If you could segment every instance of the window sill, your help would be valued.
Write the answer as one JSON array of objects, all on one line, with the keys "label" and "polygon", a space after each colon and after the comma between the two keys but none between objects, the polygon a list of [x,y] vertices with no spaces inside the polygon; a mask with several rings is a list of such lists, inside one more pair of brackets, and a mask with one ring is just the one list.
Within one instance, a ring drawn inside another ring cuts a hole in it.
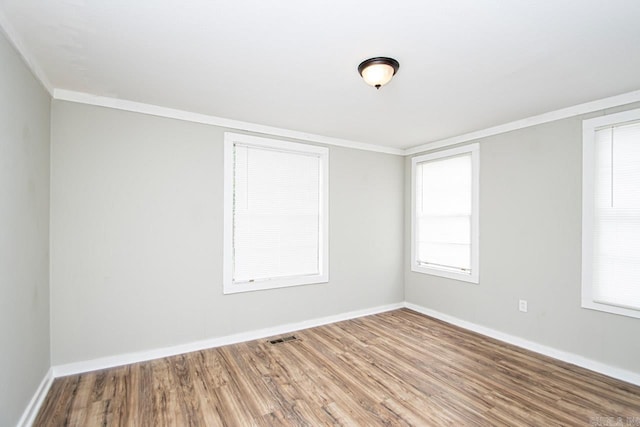
[{"label": "window sill", "polygon": [[425,274],[457,280],[471,283],[475,284],[479,284],[479,279],[478,274],[467,274],[433,268],[426,267],[418,265],[412,265],[411,271],[419,273]]},{"label": "window sill", "polygon": [[595,302],[587,298],[583,298],[582,303],[582,308],[610,313],[628,317],[640,318],[640,310],[638,310],[600,303]]},{"label": "window sill", "polygon": [[324,275],[300,276],[257,281],[255,282],[237,282],[225,281],[223,290],[223,294],[230,294],[280,288],[316,284],[329,283],[328,275],[324,274]]}]

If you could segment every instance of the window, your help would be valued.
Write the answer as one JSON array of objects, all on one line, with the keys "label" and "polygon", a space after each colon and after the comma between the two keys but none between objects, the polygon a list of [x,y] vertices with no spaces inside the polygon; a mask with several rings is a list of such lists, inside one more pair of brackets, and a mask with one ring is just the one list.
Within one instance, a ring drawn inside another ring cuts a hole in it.
[{"label": "window", "polygon": [[640,318],[640,109],[624,112],[583,121],[583,237],[582,260],[582,307],[623,315]]},{"label": "window", "polygon": [[225,133],[224,279],[224,294],[324,282],[328,282],[328,148],[256,137],[241,134]]},{"label": "window", "polygon": [[412,158],[412,230],[411,267],[412,271],[430,274],[475,283],[479,282],[479,229],[478,203],[479,183],[479,147],[478,143]]}]

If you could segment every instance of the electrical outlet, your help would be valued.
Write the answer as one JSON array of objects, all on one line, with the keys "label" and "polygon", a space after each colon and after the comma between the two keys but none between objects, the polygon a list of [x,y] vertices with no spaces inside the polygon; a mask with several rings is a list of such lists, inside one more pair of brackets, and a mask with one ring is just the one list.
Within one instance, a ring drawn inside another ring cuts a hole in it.
[{"label": "electrical outlet", "polygon": [[528,310],[528,304],[526,300],[519,300],[519,311],[523,312],[527,312]]}]

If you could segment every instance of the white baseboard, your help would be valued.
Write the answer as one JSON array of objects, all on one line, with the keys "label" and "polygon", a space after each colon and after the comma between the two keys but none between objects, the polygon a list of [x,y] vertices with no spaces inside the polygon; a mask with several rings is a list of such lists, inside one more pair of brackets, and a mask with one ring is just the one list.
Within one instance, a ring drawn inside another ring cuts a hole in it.
[{"label": "white baseboard", "polygon": [[241,333],[168,347],[95,359],[56,366],[52,367],[54,378],[103,369],[156,359],[216,347],[275,336],[300,330],[351,319],[393,310],[405,307],[403,302],[365,309],[305,321],[286,324],[274,327]]},{"label": "white baseboard", "polygon": [[451,324],[507,343],[587,369],[599,373],[633,384],[640,386],[640,374],[608,365],[576,354],[560,350],[505,333],[467,321],[430,309],[411,303],[405,303],[405,307],[415,311]]},{"label": "white baseboard", "polygon": [[411,303],[403,302],[354,311],[252,331],[174,346],[84,361],[51,367],[43,379],[17,425],[19,427],[28,427],[32,425],[54,379],[59,377],[141,362],[211,348],[270,337],[305,329],[402,308],[407,308],[426,315],[483,335],[541,354],[597,372],[633,384],[640,386],[640,374],[615,367],[574,354],[540,344],[467,321]]},{"label": "white baseboard", "polygon": [[34,422],[40,408],[50,388],[54,378],[52,368],[50,368],[44,377],[26,408],[17,424],[17,427],[30,427]]}]

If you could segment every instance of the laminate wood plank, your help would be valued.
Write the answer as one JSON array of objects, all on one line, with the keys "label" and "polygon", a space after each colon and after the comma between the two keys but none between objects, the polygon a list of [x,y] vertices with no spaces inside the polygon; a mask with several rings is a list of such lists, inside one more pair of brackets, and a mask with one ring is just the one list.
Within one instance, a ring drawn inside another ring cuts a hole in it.
[{"label": "laminate wood plank", "polygon": [[347,426],[361,425],[426,426],[454,425],[493,426],[589,425],[599,419],[640,419],[640,388],[566,363],[494,340],[406,309],[402,309],[295,332],[297,340],[274,345],[264,339],[190,353],[111,369],[55,379],[36,419],[35,426],[312,426],[326,425]]},{"label": "laminate wood plank", "polygon": [[[312,399],[316,401],[320,409],[330,416],[330,420],[343,419],[350,419],[352,425],[360,424],[371,417],[370,413],[376,402],[360,395],[356,395],[354,390],[345,381],[345,376],[327,363],[324,355],[317,351],[310,351],[304,346],[288,346],[287,351],[288,360],[296,361],[301,375],[292,377],[295,381],[299,381],[306,392],[313,389]],[[308,363],[323,367],[318,370],[308,370]]]},{"label": "laminate wood plank", "polygon": [[[463,347],[476,346],[478,354],[497,354],[495,347],[500,347],[500,357],[491,357],[494,362],[491,372],[491,379],[486,379],[486,383],[491,383],[495,387],[527,393],[535,389],[535,396],[528,395],[536,400],[545,400],[550,406],[560,398],[586,388],[590,388],[590,397],[603,396],[614,396],[605,400],[610,406],[615,404],[616,399],[622,399],[625,403],[617,409],[622,412],[622,407],[636,411],[640,411],[636,387],[590,371],[588,376],[566,373],[574,370],[578,372],[589,372],[575,366],[490,339],[468,331],[461,331],[464,336]],[[453,330],[458,329],[443,322],[443,328]],[[562,382],[555,381],[553,376],[565,378]],[[487,362],[479,358],[475,361],[482,363]],[[634,390],[627,393],[628,385]],[[451,366],[460,367],[459,363]],[[592,407],[597,403],[593,402]]]},{"label": "laminate wood plank", "polygon": [[[313,340],[316,346],[314,354],[324,354],[327,361],[331,363],[331,366],[335,366],[335,371],[332,371],[332,377],[337,379],[342,382],[342,387],[353,392],[356,396],[365,389],[369,394],[381,397],[383,401],[393,395],[387,383],[379,381],[379,378],[387,375],[374,365],[370,363],[362,363],[361,353],[360,349],[352,350],[348,350],[342,344],[340,340],[332,341],[330,337],[336,337],[338,340],[342,332],[337,328],[333,328],[329,330],[328,335],[322,334],[316,334]],[[352,372],[362,372],[362,375],[353,379],[350,378]],[[368,404],[377,403],[374,399]]]},{"label": "laminate wood plank", "polygon": [[[485,397],[480,399],[486,404],[494,405],[491,399],[492,394],[487,394],[490,390],[495,389],[505,390],[505,397],[514,402],[526,402],[533,412],[540,414],[551,411],[555,420],[563,423],[574,424],[580,421],[575,418],[569,418],[560,412],[553,409],[559,399],[552,389],[547,387],[541,382],[535,379],[540,379],[538,370],[530,370],[528,365],[521,360],[517,366],[512,365],[510,369],[502,369],[503,364],[508,364],[511,359],[497,356],[495,350],[490,357],[467,357],[473,364],[487,366],[488,361],[494,362],[493,369],[489,371],[485,370],[471,369],[470,363],[459,360],[440,369],[445,371],[443,376],[448,379],[447,383],[451,388],[450,392],[459,403],[464,400],[471,389],[471,399],[479,399],[474,394],[478,392],[484,393]],[[475,410],[471,419],[474,423],[478,421],[477,416],[481,415],[488,407],[483,408],[470,404],[465,404],[467,411]],[[470,348],[474,349],[473,354],[482,354],[481,346],[485,345],[481,342],[471,348],[468,344],[457,348],[466,348],[457,354],[464,355]],[[484,382],[484,387],[476,390],[473,386]],[[440,337],[446,336],[442,333]],[[477,372],[481,372],[478,377]]]},{"label": "laminate wood plank", "polygon": [[246,397],[247,404],[253,417],[259,417],[271,413],[277,409],[269,395],[268,391],[252,366],[246,362],[243,356],[248,352],[246,344],[239,344],[236,346],[230,346],[219,349],[223,361],[227,367],[230,380],[242,395]]},{"label": "laminate wood plank", "polygon": [[73,403],[73,399],[75,395],[75,389],[79,380],[79,377],[68,377],[56,379],[53,383],[51,387],[35,421],[36,425],[49,426],[57,426],[68,425],[71,407]]},{"label": "laminate wood plank", "polygon": [[225,383],[218,381],[210,368],[208,364],[218,360],[214,357],[206,357],[209,355],[216,355],[211,351],[201,351],[196,353],[192,359],[194,367],[194,388],[193,392],[198,400],[203,420],[205,426],[219,426],[225,424],[220,415],[221,411],[221,407],[219,401],[213,397],[215,388],[223,386]]},{"label": "laminate wood plank", "polygon": [[[326,367],[325,372],[331,378],[331,382],[337,384],[338,388],[335,392],[340,394],[343,398],[337,398],[336,402],[353,400],[357,407],[362,408],[365,412],[365,419],[373,418],[384,424],[400,422],[394,414],[380,404],[380,400],[376,398],[382,390],[371,379],[367,372],[363,372],[364,375],[354,375],[355,371],[344,358],[344,351],[340,345],[325,339],[326,338],[316,333],[314,341],[324,344],[309,355],[323,355],[317,363]],[[334,326],[327,327],[335,333]]]},{"label": "laminate wood plank", "polygon": [[118,426],[133,425],[130,416],[133,408],[128,407],[126,403],[131,392],[131,365],[127,365],[129,366],[113,369],[114,374],[111,378],[111,382],[109,382],[107,390],[109,391],[108,408],[105,415],[107,425]]},{"label": "laminate wood plank", "polygon": [[[137,384],[137,389],[134,387],[128,403],[133,409],[138,405],[138,410],[134,411],[135,417],[135,425],[143,427],[154,427],[153,421],[154,417],[153,395],[154,391],[153,378],[153,363],[140,363],[135,365],[137,369],[133,370],[138,377],[132,381],[132,384]],[[135,400],[138,395],[139,403]]]},{"label": "laminate wood plank", "polygon": [[249,409],[245,406],[243,397],[240,395],[238,390],[234,388],[232,383],[213,389],[213,396],[220,404],[220,409],[219,416],[224,420],[224,425],[233,426],[248,426],[253,424],[254,417],[250,414]]},{"label": "laminate wood plank", "polygon": [[275,387],[284,398],[279,401],[288,402],[282,406],[285,413],[293,412],[299,415],[295,407],[306,397],[309,401],[308,409],[314,412],[314,418],[323,424],[333,424],[336,416],[327,408],[337,399],[349,403],[351,413],[350,418],[354,419],[353,412],[361,417],[365,416],[364,410],[351,401],[349,397],[341,387],[337,385],[329,371],[325,370],[308,369],[309,363],[317,362],[319,367],[320,361],[312,358],[319,355],[305,352],[306,346],[291,342],[291,345],[275,347],[272,352],[281,373],[278,377],[274,377],[275,382],[269,381],[271,387]]},{"label": "laminate wood plank", "polygon": [[[387,329],[371,324],[371,330],[376,330],[380,333],[389,334],[390,338],[386,339],[384,345],[378,345],[369,350],[369,354],[377,354],[378,350],[384,350],[384,354],[379,359],[378,364],[387,360],[393,360],[395,356],[402,355],[401,359],[409,361],[410,365],[421,370],[426,375],[430,377],[429,386],[433,388],[432,394],[436,394],[448,389],[453,386],[457,385],[461,387],[460,392],[467,394],[472,394],[473,399],[479,399],[483,395],[490,392],[492,388],[484,386],[481,380],[485,378],[484,374],[475,370],[466,370],[464,381],[451,381],[453,374],[451,369],[446,370],[446,367],[454,368],[460,365],[462,361],[453,361],[444,353],[437,357],[438,349],[425,348],[425,345],[412,345],[406,338],[397,335],[397,329]],[[404,381],[405,373],[411,371],[407,365],[404,370],[398,371],[398,379]],[[350,324],[340,324],[348,332],[355,333]],[[474,376],[478,381],[473,381]]]},{"label": "laminate wood plank", "polygon": [[[286,355],[288,362],[286,367],[280,366],[276,369],[279,372],[277,377],[267,376],[263,379],[268,379],[265,383],[270,389],[272,396],[281,396],[285,398],[276,399],[279,401],[291,402],[291,405],[280,405],[283,410],[288,413],[293,410],[293,406],[298,402],[300,402],[303,396],[308,396],[313,404],[308,407],[314,414],[313,418],[321,420],[323,423],[332,424],[336,422],[326,410],[326,406],[333,400],[330,394],[323,385],[326,381],[325,377],[320,378],[310,376],[306,368],[307,359],[301,359],[295,351],[301,346],[286,346],[290,352]],[[275,366],[278,362],[273,362],[270,366]],[[273,355],[280,358],[278,352]]]},{"label": "laminate wood plank", "polygon": [[260,417],[254,418],[253,422],[256,427],[261,427],[284,426],[292,426],[291,422],[288,421],[280,411],[275,411]]},{"label": "laminate wood plank", "polygon": [[185,425],[190,427],[204,425],[204,419],[201,411],[200,400],[195,393],[194,374],[193,364],[187,359],[189,355],[180,355],[172,358],[171,371],[174,381],[174,387],[177,392],[177,398],[180,405],[181,412],[185,415],[186,421]]},{"label": "laminate wood plank", "polygon": [[[481,413],[489,408],[480,395],[468,396],[461,384],[456,384],[448,374],[442,370],[441,363],[435,365],[426,363],[422,360],[420,352],[403,345],[403,341],[394,337],[386,340],[387,345],[380,345],[370,348],[367,354],[375,356],[376,363],[385,366],[386,371],[392,374],[392,378],[400,384],[411,385],[423,395],[433,396],[443,394],[454,394],[459,404],[467,403],[465,407],[469,410]],[[423,376],[413,376],[409,374],[418,368]],[[385,360],[392,360],[393,364],[387,364]],[[376,328],[372,324],[372,329]]]},{"label": "laminate wood plank", "polygon": [[91,375],[79,375],[75,399],[71,403],[68,426],[81,427],[87,424],[86,418],[88,413],[87,408],[91,403],[91,394],[95,377]]},{"label": "laminate wood plank", "polygon": [[151,362],[154,372],[152,384],[153,384],[153,404],[153,424],[157,426],[176,426],[185,424],[178,400],[178,394],[173,385],[170,363],[170,358],[165,358]]},{"label": "laminate wood plank", "polygon": [[323,408],[331,418],[334,422],[330,425],[345,426],[355,426],[360,425],[358,417],[353,417],[352,412],[345,409],[346,408],[341,407],[334,402],[332,402],[323,407]]}]

